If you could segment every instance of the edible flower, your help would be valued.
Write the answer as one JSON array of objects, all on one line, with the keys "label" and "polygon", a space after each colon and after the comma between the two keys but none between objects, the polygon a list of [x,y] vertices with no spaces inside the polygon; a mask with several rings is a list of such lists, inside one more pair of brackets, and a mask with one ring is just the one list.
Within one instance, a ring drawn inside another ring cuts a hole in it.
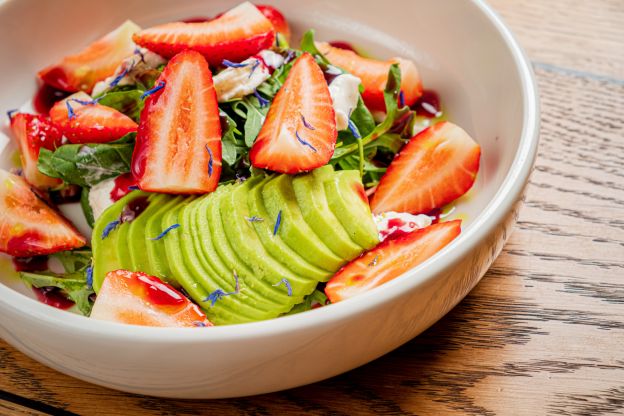
[{"label": "edible flower", "polygon": [[301,138],[297,130],[295,133],[297,139],[302,145],[307,146],[313,150],[315,152],[317,152],[317,149],[312,145],[308,142]]},{"label": "edible flower", "polygon": [[157,85],[150,89],[144,92],[140,97],[141,99],[145,99],[147,97],[164,88],[166,84],[165,81],[159,81]]},{"label": "edible flower", "polygon": [[152,241],[156,241],[161,239],[171,231],[177,228],[181,225],[176,223],[168,227],[160,233],[157,237],[153,238],[151,238]]},{"label": "edible flower", "polygon": [[277,217],[273,232],[273,235],[276,235],[279,229],[281,222],[282,215],[282,211],[280,210],[277,216]]},{"label": "edible flower", "polygon": [[277,287],[283,284],[286,288],[287,290],[288,296],[292,296],[292,287],[290,283],[287,278],[282,278],[280,281],[275,284],[274,284],[271,286]]}]

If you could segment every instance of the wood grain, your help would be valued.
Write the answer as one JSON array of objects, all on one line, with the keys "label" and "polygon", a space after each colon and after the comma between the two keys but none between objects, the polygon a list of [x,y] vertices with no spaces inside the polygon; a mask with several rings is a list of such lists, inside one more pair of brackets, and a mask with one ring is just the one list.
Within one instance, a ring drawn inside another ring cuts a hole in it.
[{"label": "wood grain", "polygon": [[[55,413],[90,415],[302,414],[321,415],[385,414],[564,415],[623,415],[624,407],[624,1],[604,0],[589,2],[491,0],[494,7],[510,25],[534,62],[542,97],[542,134],[538,159],[527,193],[519,224],[498,260],[473,292],[459,306],[420,337],[375,362],[325,382],[270,395],[219,401],[164,400],[120,393],[80,382],[37,364],[0,341],[0,389],[11,395],[0,395],[0,415]],[[28,400],[15,403],[16,396],[46,405],[32,410]]]}]

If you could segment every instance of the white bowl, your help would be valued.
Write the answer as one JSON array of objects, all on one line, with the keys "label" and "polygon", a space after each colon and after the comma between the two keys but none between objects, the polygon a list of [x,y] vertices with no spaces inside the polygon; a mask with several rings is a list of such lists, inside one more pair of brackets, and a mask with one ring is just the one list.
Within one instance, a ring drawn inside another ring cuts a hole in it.
[{"label": "white bowl", "polygon": [[[475,188],[459,202],[456,214],[465,220],[462,235],[428,261],[400,277],[354,299],[301,314],[258,323],[202,329],[168,329],[128,326],[92,320],[46,306],[16,291],[24,286],[15,279],[6,258],[0,258],[0,335],[19,350],[54,369],[86,381],[124,391],[159,396],[183,398],[220,398],[264,393],[316,382],[362,365],[408,342],[448,312],[474,287],[501,250],[515,220],[524,187],[532,167],[538,140],[538,104],[536,88],[529,64],[507,28],[482,1],[395,0],[384,3],[357,0],[297,2],[282,0],[270,2],[285,13],[298,35],[311,26],[317,30],[317,39],[345,39],[382,58],[397,55],[413,58],[419,66],[426,87],[438,90],[451,120],[464,127],[483,147],[482,165]],[[143,26],[186,17],[213,15],[234,5],[235,1],[188,0],[183,2],[156,0],[99,2],[96,9],[91,1],[61,0],[46,2],[31,0],[10,0],[0,4],[0,110],[9,110],[28,100],[34,92],[36,71],[130,18]],[[10,145],[1,152],[0,167],[7,168],[12,151]]]}]

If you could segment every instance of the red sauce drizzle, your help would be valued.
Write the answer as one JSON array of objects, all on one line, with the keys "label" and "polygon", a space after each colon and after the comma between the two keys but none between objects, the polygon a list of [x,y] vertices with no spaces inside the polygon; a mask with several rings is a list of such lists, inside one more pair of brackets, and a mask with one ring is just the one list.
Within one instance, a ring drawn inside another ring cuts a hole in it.
[{"label": "red sauce drizzle", "polygon": [[333,41],[329,42],[330,45],[337,48],[353,51],[353,52],[357,53],[356,49],[355,49],[351,43],[345,41],[335,40],[337,41]]},{"label": "red sauce drizzle", "polygon": [[39,232],[33,231],[26,231],[25,233],[20,235],[11,237],[7,244],[7,252],[10,254],[15,254],[19,253],[28,255],[43,251],[41,249],[46,249],[43,236]]},{"label": "red sauce drizzle", "polygon": [[71,93],[59,90],[47,84],[42,84],[39,88],[35,95],[33,99],[33,106],[36,112],[42,114],[47,115],[54,104],[70,95]]},{"label": "red sauce drizzle", "polygon": [[418,115],[431,118],[438,117],[441,113],[441,109],[439,96],[436,91],[430,90],[423,90],[422,94],[418,101],[414,104],[413,108]]},{"label": "red sauce drizzle", "polygon": [[188,301],[184,296],[172,287],[156,278],[143,274],[137,274],[136,275],[141,285],[145,287],[146,294],[145,295],[145,299],[152,304],[162,306],[181,306],[187,303]]},{"label": "red sauce drizzle", "polygon": [[204,17],[200,16],[195,16],[197,17],[186,18],[188,19],[183,19],[182,22],[187,23],[201,23],[213,20],[213,18]]},{"label": "red sauce drizzle", "polygon": [[117,201],[132,191],[128,188],[131,186],[137,186],[137,181],[130,173],[126,173],[117,177],[114,182],[114,188],[110,191],[110,196],[113,201]]},{"label": "red sauce drizzle", "polygon": [[48,305],[64,310],[71,308],[75,303],[66,297],[59,288],[53,287],[45,287],[39,288],[33,287],[33,290],[37,297],[39,301]]},{"label": "red sauce drizzle", "polygon": [[435,209],[426,214],[427,215],[430,217],[432,217],[432,225],[440,222],[440,218],[442,213],[442,209],[438,208]]},{"label": "red sauce drizzle", "polygon": [[12,260],[15,270],[19,272],[31,272],[44,271],[48,269],[48,256],[34,256],[32,257],[14,257]]}]

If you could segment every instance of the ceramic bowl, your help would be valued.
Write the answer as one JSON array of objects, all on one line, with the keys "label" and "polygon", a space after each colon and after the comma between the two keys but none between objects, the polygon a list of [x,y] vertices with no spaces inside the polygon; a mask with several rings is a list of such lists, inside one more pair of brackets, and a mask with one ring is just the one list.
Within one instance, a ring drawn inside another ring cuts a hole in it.
[{"label": "ceramic bowl", "polygon": [[[184,398],[219,398],[267,393],[319,381],[365,364],[409,341],[446,314],[475,286],[500,251],[510,232],[535,157],[538,138],[538,99],[530,65],[507,28],[485,3],[478,1],[396,0],[384,2],[355,0],[309,0],[305,2],[267,1],[284,12],[294,29],[295,39],[308,28],[315,28],[318,40],[348,40],[380,59],[399,55],[416,60],[426,87],[438,91],[450,119],[468,131],[482,145],[482,165],[475,188],[458,202],[453,217],[464,219],[462,234],[430,260],[388,283],[355,298],[298,315],[257,323],[201,329],[134,327],[92,320],[38,303],[17,279],[7,258],[0,258],[0,336],[23,353],[61,372],[89,382],[124,391],[157,396]],[[92,1],[60,0],[48,2],[34,0],[9,0],[0,3],[0,110],[5,111],[29,100],[36,88],[35,73],[41,68],[104,34],[128,18],[144,27],[161,22],[198,16],[209,16],[236,5],[235,1],[110,0],[98,3],[96,15]],[[0,136],[0,167],[9,168],[15,150]]]}]

